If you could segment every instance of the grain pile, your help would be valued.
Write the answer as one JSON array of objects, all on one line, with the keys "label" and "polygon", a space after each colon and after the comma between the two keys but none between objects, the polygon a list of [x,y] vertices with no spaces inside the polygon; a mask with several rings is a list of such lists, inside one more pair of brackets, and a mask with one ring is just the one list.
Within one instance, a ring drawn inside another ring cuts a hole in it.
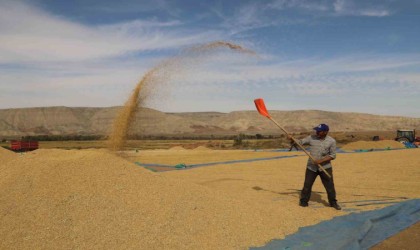
[{"label": "grain pile", "polygon": [[347,144],[340,149],[351,151],[358,150],[383,149],[401,149],[406,147],[401,143],[397,141],[391,140],[383,140],[381,141],[360,141],[354,142]]},{"label": "grain pile", "polygon": [[211,150],[212,149],[205,147],[207,146],[199,146],[193,149],[199,151]]},{"label": "grain pile", "polygon": [[177,151],[182,150],[186,150],[184,147],[180,146],[175,146],[173,147],[172,147],[168,150],[173,150]]},{"label": "grain pile", "polygon": [[241,150],[186,150],[188,149],[174,150],[143,150],[142,154],[130,155],[128,160],[132,162],[138,162],[151,164],[155,163],[160,164],[173,166],[181,162],[188,165],[215,162],[221,162],[243,160],[249,160],[261,158],[269,158],[281,156],[300,155],[306,155],[302,152],[260,152]]},{"label": "grain pile", "polygon": [[[325,206],[326,195],[319,180],[315,184],[309,208],[297,207],[307,156],[275,160],[224,165],[160,173],[154,173],[133,164],[105,150],[37,150],[0,165],[0,249],[215,249],[246,249],[251,246],[260,246],[274,238],[280,238],[297,231],[299,227],[311,225],[348,213],[347,209],[369,210],[386,206],[382,203],[357,207],[361,202],[376,200],[400,201],[406,198],[420,198],[420,189],[418,164],[420,149],[375,152],[360,154],[339,154],[333,165],[338,198],[344,209],[337,211]],[[204,162],[215,156],[229,158],[229,152],[213,150],[207,151],[191,150],[158,152],[152,151],[143,151],[136,157],[148,157],[149,161],[165,160],[165,155],[176,163],[193,153]],[[254,159],[256,155],[265,156],[273,152],[255,152],[235,151]],[[383,171],[388,168],[393,171]]]},{"label": "grain pile", "polygon": [[224,249],[242,248],[259,241],[249,241],[255,234],[264,235],[266,226],[269,221],[264,207],[241,200],[224,196],[222,192],[213,190],[203,186],[156,174],[135,166],[127,161],[105,151],[98,150],[69,151],[65,150],[38,150],[20,157],[11,164],[2,164],[0,168],[0,216],[1,220],[0,235],[0,249],[72,249],[76,248],[89,249],[119,249]]},{"label": "grain pile", "polygon": [[0,161],[1,163],[5,163],[11,160],[16,159],[19,155],[16,153],[2,147],[0,147]]}]

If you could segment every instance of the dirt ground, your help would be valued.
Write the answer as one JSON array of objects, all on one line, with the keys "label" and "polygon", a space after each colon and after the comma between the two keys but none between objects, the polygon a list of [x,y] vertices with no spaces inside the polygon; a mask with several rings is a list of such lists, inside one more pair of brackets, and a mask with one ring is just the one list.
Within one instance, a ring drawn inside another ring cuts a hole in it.
[{"label": "dirt ground", "polygon": [[[282,152],[246,150],[208,150],[203,148],[195,150],[147,150],[113,153],[103,149],[73,150],[43,149],[23,154],[10,154],[0,147],[0,239],[0,249],[65,249],[69,248],[94,249],[106,248],[167,249],[246,249],[252,246],[262,246],[271,240],[295,233],[299,228],[353,212],[376,209],[409,199],[420,198],[419,165],[420,149],[392,150],[339,154],[334,163],[334,178],[339,202],[344,210],[337,211],[327,206],[326,194],[320,180],[315,182],[309,208],[298,207],[299,190],[302,186],[307,157],[300,152]],[[162,172],[153,172],[132,163],[134,162],[161,164],[174,166],[179,163],[190,164],[274,157],[293,156],[288,158],[225,164]]]}]

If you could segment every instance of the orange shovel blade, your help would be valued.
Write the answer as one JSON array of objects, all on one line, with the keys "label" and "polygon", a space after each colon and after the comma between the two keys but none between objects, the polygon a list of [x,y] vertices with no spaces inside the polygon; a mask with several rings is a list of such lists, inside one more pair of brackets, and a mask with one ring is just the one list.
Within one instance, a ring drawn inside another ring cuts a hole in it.
[{"label": "orange shovel blade", "polygon": [[270,116],[267,110],[263,99],[261,98],[257,99],[255,99],[254,102],[257,109],[260,114],[268,118],[270,118]]}]

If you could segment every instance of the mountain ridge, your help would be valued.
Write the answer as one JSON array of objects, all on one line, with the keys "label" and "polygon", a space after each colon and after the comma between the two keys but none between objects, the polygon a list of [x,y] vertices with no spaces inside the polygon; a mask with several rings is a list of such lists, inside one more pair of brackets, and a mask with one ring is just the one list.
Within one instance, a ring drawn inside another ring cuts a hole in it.
[{"label": "mountain ridge", "polygon": [[[141,107],[135,115],[129,134],[134,135],[222,135],[243,133],[253,134],[257,133],[266,134],[277,134],[281,133],[274,123],[263,117],[256,111],[241,110],[226,113],[209,111],[199,112],[163,112],[148,108]],[[0,137],[14,137],[32,135],[108,135],[120,106],[108,107],[75,107],[58,106],[54,107],[44,107],[0,109]],[[290,111],[278,110],[270,110],[270,115],[289,132],[301,132],[310,130],[319,123],[327,123],[333,131],[390,131],[402,128],[420,129],[420,118],[416,118],[401,116],[391,116],[352,112],[338,112],[318,110],[294,110]]]}]

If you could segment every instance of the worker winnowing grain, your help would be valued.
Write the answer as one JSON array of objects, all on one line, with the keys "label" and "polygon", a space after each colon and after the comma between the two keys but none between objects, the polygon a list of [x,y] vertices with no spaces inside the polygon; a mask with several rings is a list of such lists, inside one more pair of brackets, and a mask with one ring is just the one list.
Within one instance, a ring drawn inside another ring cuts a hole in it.
[{"label": "worker winnowing grain", "polygon": [[[328,136],[329,128],[327,124],[321,124],[314,128],[316,135],[311,135],[299,140],[299,144],[304,145],[310,145],[310,153],[314,160],[309,157],[305,174],[304,186],[301,192],[300,202],[299,205],[306,208],[310,199],[313,184],[317,177],[319,175],[328,195],[328,199],[330,206],[338,210],[342,210],[338,204],[336,198],[336,193],[334,185],[331,161],[336,158],[336,142],[334,138]],[[318,163],[327,171],[331,178],[328,177],[325,172],[321,171],[318,166]],[[289,135],[289,139],[293,138]]]}]

